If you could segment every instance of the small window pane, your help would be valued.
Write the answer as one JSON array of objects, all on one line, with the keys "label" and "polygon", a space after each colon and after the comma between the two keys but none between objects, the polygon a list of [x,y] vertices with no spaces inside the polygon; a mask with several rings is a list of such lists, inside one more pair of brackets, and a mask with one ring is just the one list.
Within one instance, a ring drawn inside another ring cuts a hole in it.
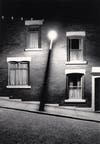
[{"label": "small window pane", "polygon": [[38,46],[39,44],[38,45],[39,38],[38,33],[39,35],[38,31],[33,31],[35,30],[31,31],[28,32],[27,43],[28,48],[32,49],[40,47]]},{"label": "small window pane", "polygon": [[23,78],[22,76],[23,79],[22,81],[24,86],[25,85],[28,83],[28,71],[27,70],[23,70]]},{"label": "small window pane", "polygon": [[20,68],[24,69],[28,69],[28,63],[26,62],[22,62],[24,63],[20,63]]},{"label": "small window pane", "polygon": [[15,70],[10,70],[9,81],[10,86],[11,85],[15,85],[15,77],[16,73]]},{"label": "small window pane", "polygon": [[74,75],[70,75],[68,79],[69,79],[69,85],[74,86],[81,86],[81,77],[82,76],[78,75],[72,74]]},{"label": "small window pane", "polygon": [[79,49],[79,39],[70,39],[69,42],[70,48],[73,49]]},{"label": "small window pane", "polygon": [[20,85],[27,85],[28,81],[28,71],[26,70],[20,70]]},{"label": "small window pane", "polygon": [[16,76],[15,77],[16,81],[16,85],[20,84],[19,83],[19,78],[20,80],[19,75],[19,70],[16,70]]},{"label": "small window pane", "polygon": [[11,69],[15,69],[18,68],[18,63],[14,62],[12,62],[11,64],[10,62],[10,67]]}]

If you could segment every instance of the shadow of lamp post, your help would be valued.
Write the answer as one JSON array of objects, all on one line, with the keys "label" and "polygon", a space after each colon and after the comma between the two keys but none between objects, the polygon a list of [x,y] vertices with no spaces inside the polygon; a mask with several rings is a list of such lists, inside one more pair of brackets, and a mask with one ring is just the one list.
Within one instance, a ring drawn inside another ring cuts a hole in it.
[{"label": "shadow of lamp post", "polygon": [[53,45],[53,41],[57,38],[57,34],[56,31],[52,30],[48,32],[48,37],[50,41],[50,43],[48,55],[46,67],[44,78],[42,91],[41,92],[40,100],[39,111],[44,111],[45,105],[46,101],[47,103],[48,91],[48,82],[50,67],[50,65],[51,53]]}]

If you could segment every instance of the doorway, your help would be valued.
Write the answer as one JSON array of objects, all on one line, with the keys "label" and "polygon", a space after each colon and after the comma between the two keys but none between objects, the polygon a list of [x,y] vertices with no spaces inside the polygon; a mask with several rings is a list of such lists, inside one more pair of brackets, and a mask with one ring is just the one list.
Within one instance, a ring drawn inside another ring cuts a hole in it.
[{"label": "doorway", "polygon": [[100,111],[100,76],[99,78],[95,78],[95,109],[96,111]]}]

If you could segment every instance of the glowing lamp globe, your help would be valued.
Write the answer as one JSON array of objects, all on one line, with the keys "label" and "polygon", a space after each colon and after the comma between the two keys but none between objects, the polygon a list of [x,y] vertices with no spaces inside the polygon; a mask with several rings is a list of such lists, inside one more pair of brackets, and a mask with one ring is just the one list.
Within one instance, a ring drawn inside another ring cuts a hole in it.
[{"label": "glowing lamp globe", "polygon": [[52,30],[48,32],[48,36],[49,40],[53,41],[54,40],[57,38],[57,32],[53,30]]}]

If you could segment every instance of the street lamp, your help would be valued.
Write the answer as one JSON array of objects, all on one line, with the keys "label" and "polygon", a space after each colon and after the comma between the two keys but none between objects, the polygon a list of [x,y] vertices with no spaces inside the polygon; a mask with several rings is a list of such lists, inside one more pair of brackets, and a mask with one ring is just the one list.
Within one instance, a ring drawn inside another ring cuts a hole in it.
[{"label": "street lamp", "polygon": [[48,32],[48,37],[50,41],[50,46],[49,48],[51,51],[53,42],[57,37],[57,32],[54,30],[52,30]]},{"label": "street lamp", "polygon": [[48,55],[47,61],[46,68],[45,72],[44,77],[43,85],[41,93],[40,102],[39,111],[44,111],[45,103],[47,102],[48,92],[48,85],[49,79],[48,79],[50,71],[50,66],[51,52],[53,41],[57,38],[57,34],[56,31],[52,30],[48,32],[48,37],[50,41],[50,45]]}]

